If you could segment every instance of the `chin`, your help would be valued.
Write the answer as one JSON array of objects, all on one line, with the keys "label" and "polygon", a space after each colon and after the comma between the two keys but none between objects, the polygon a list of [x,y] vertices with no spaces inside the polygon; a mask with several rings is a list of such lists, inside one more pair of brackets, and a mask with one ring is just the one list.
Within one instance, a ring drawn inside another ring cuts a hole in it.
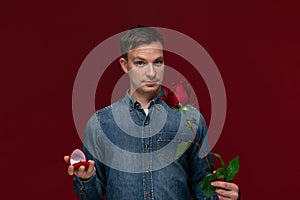
[{"label": "chin", "polygon": [[160,85],[156,84],[157,85],[149,86],[145,86],[141,88],[143,91],[143,92],[148,93],[152,93],[153,92],[154,93],[158,91],[159,91],[160,87]]}]

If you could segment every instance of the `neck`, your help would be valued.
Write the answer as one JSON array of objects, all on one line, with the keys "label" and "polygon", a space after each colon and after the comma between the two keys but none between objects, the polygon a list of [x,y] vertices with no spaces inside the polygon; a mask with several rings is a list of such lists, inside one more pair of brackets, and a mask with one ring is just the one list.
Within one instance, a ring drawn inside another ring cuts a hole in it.
[{"label": "neck", "polygon": [[150,101],[158,95],[160,91],[160,89],[154,92],[150,92],[148,93],[146,92],[140,93],[140,92],[136,90],[132,93],[129,94],[135,99],[140,102],[143,109],[148,109],[148,108]]}]

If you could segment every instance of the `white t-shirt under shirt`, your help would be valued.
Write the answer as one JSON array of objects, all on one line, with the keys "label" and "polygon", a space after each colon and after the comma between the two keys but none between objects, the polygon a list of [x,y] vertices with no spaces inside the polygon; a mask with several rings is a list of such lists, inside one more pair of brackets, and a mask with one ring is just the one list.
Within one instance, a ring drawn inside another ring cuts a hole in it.
[{"label": "white t-shirt under shirt", "polygon": [[149,110],[148,109],[144,109],[144,111],[146,115],[147,116],[149,112]]}]

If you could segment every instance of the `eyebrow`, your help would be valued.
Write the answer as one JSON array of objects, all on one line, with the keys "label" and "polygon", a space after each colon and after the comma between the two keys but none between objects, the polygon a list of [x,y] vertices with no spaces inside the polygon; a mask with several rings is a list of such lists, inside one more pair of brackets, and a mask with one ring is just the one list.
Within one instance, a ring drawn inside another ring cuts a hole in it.
[{"label": "eyebrow", "polygon": [[[131,59],[134,60],[138,59],[143,61],[147,60],[145,58],[138,56],[135,57]],[[158,58],[154,59],[154,61],[161,60],[165,59],[164,58],[163,56],[159,56]]]}]

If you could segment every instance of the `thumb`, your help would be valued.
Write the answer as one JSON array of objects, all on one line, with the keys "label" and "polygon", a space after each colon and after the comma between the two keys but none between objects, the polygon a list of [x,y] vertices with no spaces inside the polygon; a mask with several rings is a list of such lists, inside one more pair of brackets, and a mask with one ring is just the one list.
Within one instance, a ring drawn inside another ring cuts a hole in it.
[{"label": "thumb", "polygon": [[70,156],[64,156],[64,161],[69,164],[69,162]]}]

